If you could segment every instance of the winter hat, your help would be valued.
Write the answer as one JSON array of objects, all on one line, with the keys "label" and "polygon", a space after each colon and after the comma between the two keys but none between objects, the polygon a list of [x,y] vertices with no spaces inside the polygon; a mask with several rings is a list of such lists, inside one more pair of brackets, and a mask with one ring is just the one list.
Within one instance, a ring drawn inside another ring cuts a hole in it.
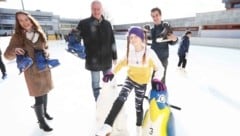
[{"label": "winter hat", "polygon": [[185,33],[185,35],[191,34],[193,33],[189,30],[188,29]]},{"label": "winter hat", "polygon": [[128,32],[128,36],[131,36],[129,35],[134,34],[140,38],[141,38],[142,41],[144,41],[144,32],[140,27],[134,26],[132,28],[131,26]]}]

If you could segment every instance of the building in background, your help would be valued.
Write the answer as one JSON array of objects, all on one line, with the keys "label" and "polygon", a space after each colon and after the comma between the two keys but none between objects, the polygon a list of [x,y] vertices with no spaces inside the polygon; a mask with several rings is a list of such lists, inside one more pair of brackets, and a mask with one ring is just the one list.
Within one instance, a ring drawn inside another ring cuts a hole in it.
[{"label": "building in background", "polygon": [[[201,13],[197,13],[195,17],[192,17],[164,20],[169,22],[172,26],[176,35],[181,36],[187,30],[191,30],[193,37],[200,37],[223,38],[240,38],[240,0],[222,0],[222,3],[225,3],[226,10],[209,12]],[[51,12],[45,12],[38,10],[34,11],[28,11],[38,20],[40,24],[43,28],[48,36],[49,39],[55,39],[59,37],[56,35],[61,35],[61,37],[68,34],[71,29],[76,27],[80,19],[61,18],[59,15],[55,15]],[[15,14],[18,9],[8,9],[0,8],[0,35],[10,35],[13,33],[15,21]],[[153,22],[139,22],[141,23],[136,23],[117,25],[113,25],[113,28],[116,34],[125,34],[129,26],[133,25],[142,26],[146,24],[149,24],[153,26]]]},{"label": "building in background", "polygon": [[76,28],[79,21],[79,19],[64,18],[60,18],[60,30],[63,35],[64,33],[64,35],[69,33],[69,30],[70,32],[72,28]]},{"label": "building in background", "polygon": [[240,8],[240,0],[222,0],[223,3],[225,3],[225,8],[227,9]]},{"label": "building in background", "polygon": [[[46,12],[38,10],[34,11],[28,11],[31,15],[37,19],[44,30],[49,39],[57,39],[61,37],[63,36],[61,35],[66,35],[70,30],[78,24],[79,20],[80,19],[67,19],[65,18],[61,19],[59,15],[55,15],[51,12]],[[17,9],[10,9],[0,8],[0,35],[3,36],[8,36],[14,33],[15,17],[15,13],[19,10]]]},{"label": "building in background", "polygon": [[[230,1],[224,0],[228,3],[226,3],[226,7],[230,4],[232,8],[230,9],[226,8],[226,10],[217,11],[201,13],[197,13],[195,17],[191,17],[174,19],[171,19],[163,20],[169,22],[172,26],[175,34],[179,36],[183,35],[186,30],[191,30],[192,32],[192,36],[194,37],[198,37],[219,38],[240,38],[240,7],[239,9],[237,5],[240,3],[240,0],[228,0]],[[128,24],[118,25],[114,25],[114,29],[117,34],[124,34],[126,33],[129,26],[134,25],[141,26],[141,27],[146,24],[151,24],[149,25],[153,26],[153,22],[140,22],[142,23]]]}]

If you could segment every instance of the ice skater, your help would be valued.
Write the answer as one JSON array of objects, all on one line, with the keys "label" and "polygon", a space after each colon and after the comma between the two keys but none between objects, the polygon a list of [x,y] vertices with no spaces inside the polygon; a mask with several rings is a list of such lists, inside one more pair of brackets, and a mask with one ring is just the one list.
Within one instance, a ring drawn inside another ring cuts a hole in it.
[{"label": "ice skater", "polygon": [[[43,30],[39,24],[28,12],[24,11],[18,11],[15,15],[16,21],[15,28],[15,32],[12,36],[9,44],[4,53],[4,57],[9,60],[12,60],[16,58],[16,56],[26,55],[31,59],[27,59],[27,61],[31,60],[34,62],[25,64],[31,64],[30,66],[26,67],[23,71],[26,83],[28,89],[29,95],[35,98],[35,103],[32,107],[36,114],[40,129],[41,129],[47,132],[54,130],[47,124],[46,119],[50,120],[54,119],[47,113],[47,104],[48,94],[53,88],[53,83],[50,68],[43,63],[40,65],[44,65],[44,70],[40,72],[38,67],[39,63],[38,58],[39,53],[45,56],[43,57],[49,57],[49,53],[47,50],[48,46],[47,45],[47,39],[45,34]],[[42,58],[43,56],[39,56]]]},{"label": "ice skater", "polygon": [[105,74],[103,81],[107,82],[113,79],[114,75],[124,67],[128,67],[127,76],[119,95],[114,102],[112,107],[105,121],[103,126],[95,134],[99,136],[104,136],[111,133],[113,124],[118,114],[121,110],[131,91],[134,89],[135,93],[136,117],[136,132],[138,136],[141,135],[143,115],[144,110],[143,109],[143,102],[148,82],[151,80],[153,70],[155,71],[152,82],[152,86],[156,89],[156,86],[163,85],[161,82],[161,78],[163,74],[163,69],[162,65],[154,51],[148,48],[145,43],[145,37],[144,32],[141,28],[133,26],[128,30],[127,47],[126,56],[119,62],[117,64],[112,72]]},{"label": "ice skater", "polygon": [[190,43],[190,38],[192,34],[192,32],[188,30],[187,30],[181,40],[180,45],[179,43],[178,53],[179,59],[178,64],[178,68],[183,70],[184,72],[185,70],[185,66],[186,68],[188,54]]},{"label": "ice skater", "polygon": [[2,52],[0,48],[0,67],[2,74],[2,78],[3,80],[7,78],[6,67],[4,63],[3,64],[2,56]]},{"label": "ice skater", "polygon": [[151,48],[155,51],[159,59],[164,67],[164,74],[161,80],[162,82],[166,84],[166,76],[168,63],[169,53],[169,45],[174,45],[177,43],[178,39],[173,33],[172,27],[171,26],[168,22],[162,21],[162,14],[161,10],[157,7],[151,10],[151,16],[153,20],[154,26],[150,31],[150,36],[152,40]]}]

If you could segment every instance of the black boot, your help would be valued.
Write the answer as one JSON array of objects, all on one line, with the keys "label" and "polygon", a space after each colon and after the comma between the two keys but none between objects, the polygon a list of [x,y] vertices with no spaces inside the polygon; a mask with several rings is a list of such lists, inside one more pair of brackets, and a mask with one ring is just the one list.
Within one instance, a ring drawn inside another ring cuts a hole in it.
[{"label": "black boot", "polygon": [[42,105],[37,105],[33,106],[34,109],[37,117],[40,129],[42,129],[47,132],[49,132],[53,130],[53,129],[49,127],[44,118],[43,115],[44,111],[43,113],[43,105],[41,104]]},{"label": "black boot", "polygon": [[43,109],[44,107],[44,115],[47,120],[52,120],[54,118],[50,116],[47,112],[47,95],[45,95],[44,98],[44,102],[43,107],[44,105]]},{"label": "black boot", "polygon": [[136,122],[136,126],[141,126],[142,125],[143,117],[143,111],[139,112],[136,112],[136,117],[137,115]]},{"label": "black boot", "polygon": [[5,73],[2,74],[2,78],[4,81],[7,77],[7,74]]}]

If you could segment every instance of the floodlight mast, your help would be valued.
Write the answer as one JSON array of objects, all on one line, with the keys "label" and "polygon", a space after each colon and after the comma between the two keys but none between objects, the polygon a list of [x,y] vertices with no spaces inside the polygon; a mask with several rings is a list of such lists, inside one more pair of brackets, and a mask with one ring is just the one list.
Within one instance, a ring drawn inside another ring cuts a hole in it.
[{"label": "floodlight mast", "polygon": [[23,0],[21,0],[22,8],[23,11],[24,9],[25,11],[24,4]]}]

